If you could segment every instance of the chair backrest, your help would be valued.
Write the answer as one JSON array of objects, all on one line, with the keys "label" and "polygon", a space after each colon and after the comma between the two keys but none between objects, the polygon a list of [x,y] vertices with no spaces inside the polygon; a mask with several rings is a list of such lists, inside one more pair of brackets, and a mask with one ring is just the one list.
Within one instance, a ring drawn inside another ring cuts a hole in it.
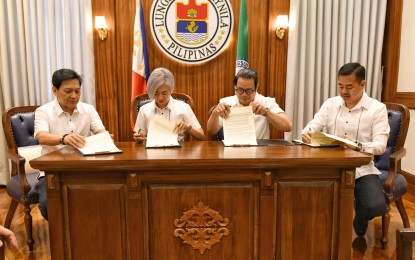
[{"label": "chair backrest", "polygon": [[[146,92],[143,94],[138,95],[132,100],[131,105],[131,114],[134,121],[136,120],[140,107],[150,102],[151,100]],[[182,101],[188,104],[194,112],[194,102],[192,98],[188,95],[186,94],[173,92],[171,95],[174,99]]]},{"label": "chair backrest", "polygon": [[[36,145],[40,143],[34,138],[34,127],[35,111],[39,106],[22,106],[20,107],[16,107],[10,108],[3,112],[2,118],[3,128],[8,148],[8,150],[13,152],[18,153],[17,148],[27,146]],[[16,166],[12,163],[12,167],[11,176],[15,175],[17,171]]]},{"label": "chair backrest", "polygon": [[409,109],[405,105],[394,103],[384,102],[387,108],[388,114],[388,119],[390,127],[390,132],[385,153],[374,157],[375,166],[380,170],[389,170],[389,157],[397,148],[404,147],[409,125],[410,117]]},{"label": "chair backrest", "polygon": [[[210,139],[213,141],[222,141],[224,139],[223,126],[216,134],[210,135]],[[209,109],[208,114],[208,118],[209,118],[213,111],[215,109],[217,105],[215,105]]]}]

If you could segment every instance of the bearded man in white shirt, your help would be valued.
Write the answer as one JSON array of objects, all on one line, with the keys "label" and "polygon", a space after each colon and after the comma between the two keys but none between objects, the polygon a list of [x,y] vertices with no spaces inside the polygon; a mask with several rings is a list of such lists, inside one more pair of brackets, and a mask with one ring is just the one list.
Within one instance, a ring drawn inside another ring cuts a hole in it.
[{"label": "bearded man in white shirt", "polygon": [[[352,149],[375,155],[380,155],[385,152],[390,129],[389,126],[386,106],[382,103],[369,97],[365,92],[365,68],[358,63],[349,63],[342,66],[338,72],[338,96],[326,100],[313,118],[302,131],[302,141],[309,143],[313,132],[325,130],[323,131],[352,141],[356,143],[357,147],[346,145],[346,148]],[[386,202],[383,191],[383,187],[379,177],[380,171],[375,167],[373,159],[369,164],[356,168],[356,177],[354,193],[355,197],[355,217],[353,221],[353,225],[355,232],[358,236],[364,236],[366,232],[369,220],[384,214],[386,210]]]}]

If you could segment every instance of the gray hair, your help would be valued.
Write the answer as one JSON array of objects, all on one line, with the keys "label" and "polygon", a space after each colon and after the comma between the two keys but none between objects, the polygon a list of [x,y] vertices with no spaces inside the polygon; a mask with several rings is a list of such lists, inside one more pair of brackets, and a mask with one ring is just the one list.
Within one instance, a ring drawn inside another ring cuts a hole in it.
[{"label": "gray hair", "polygon": [[174,78],[172,74],[168,69],[160,67],[153,70],[148,80],[147,85],[147,90],[148,94],[151,99],[155,99],[154,98],[155,93],[160,86],[163,85],[170,87],[172,92],[173,92],[174,88]]}]

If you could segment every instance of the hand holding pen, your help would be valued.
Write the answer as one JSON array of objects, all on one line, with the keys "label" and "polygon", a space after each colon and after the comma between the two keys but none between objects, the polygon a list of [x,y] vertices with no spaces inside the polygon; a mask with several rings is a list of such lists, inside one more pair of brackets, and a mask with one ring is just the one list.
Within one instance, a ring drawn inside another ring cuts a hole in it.
[{"label": "hand holding pen", "polygon": [[308,127],[308,131],[304,132],[301,136],[303,142],[308,143],[312,142],[311,141],[311,137],[313,132],[310,127]]},{"label": "hand holding pen", "polygon": [[144,141],[145,139],[146,141],[146,135],[145,135],[141,133],[141,129],[140,129],[135,133],[134,132],[133,137],[136,142],[136,143],[140,143]]}]

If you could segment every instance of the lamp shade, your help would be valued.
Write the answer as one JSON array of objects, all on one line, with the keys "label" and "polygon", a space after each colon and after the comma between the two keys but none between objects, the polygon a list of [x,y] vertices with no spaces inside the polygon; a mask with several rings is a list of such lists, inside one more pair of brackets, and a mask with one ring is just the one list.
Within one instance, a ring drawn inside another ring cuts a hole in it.
[{"label": "lamp shade", "polygon": [[105,16],[95,16],[95,28],[98,29],[106,29],[107,27],[107,25],[106,21]]},{"label": "lamp shade", "polygon": [[276,27],[285,27],[285,28],[289,26],[288,19],[288,15],[278,15],[276,19]]}]

